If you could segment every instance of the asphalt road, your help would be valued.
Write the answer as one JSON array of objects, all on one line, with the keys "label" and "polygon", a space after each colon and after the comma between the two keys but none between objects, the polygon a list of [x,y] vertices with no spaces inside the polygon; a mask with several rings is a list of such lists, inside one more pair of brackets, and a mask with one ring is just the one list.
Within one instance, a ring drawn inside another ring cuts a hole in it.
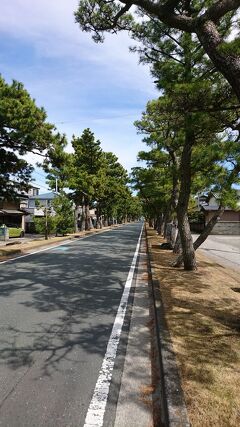
[{"label": "asphalt road", "polygon": [[[105,353],[109,338],[136,247],[141,228],[141,223],[125,226],[51,249],[47,251],[14,260],[0,265],[0,427],[39,427],[44,426],[72,427],[83,426]],[[111,415],[108,410],[108,420],[111,420]]]},{"label": "asphalt road", "polygon": [[207,256],[208,256],[222,265],[230,268],[237,271],[240,271],[240,236],[224,235],[209,235],[206,241],[201,245],[200,250]]}]

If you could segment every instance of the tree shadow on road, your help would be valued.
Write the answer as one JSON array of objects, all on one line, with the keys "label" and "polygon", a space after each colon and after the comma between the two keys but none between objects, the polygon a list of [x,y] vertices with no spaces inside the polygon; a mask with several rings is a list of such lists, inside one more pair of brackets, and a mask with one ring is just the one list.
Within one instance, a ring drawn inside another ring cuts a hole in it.
[{"label": "tree shadow on road", "polygon": [[[104,356],[107,344],[130,266],[135,246],[134,241],[126,247],[125,238],[118,233],[117,240],[113,242],[113,237],[98,235],[86,240],[69,245],[67,251],[56,249],[18,260],[13,263],[5,264],[1,274],[0,289],[2,301],[13,298],[13,310],[17,310],[8,324],[4,328],[4,334],[1,340],[0,362],[15,370],[22,366],[32,366],[41,354],[42,374],[50,376],[55,371],[64,369],[64,363],[70,362],[76,365],[80,363],[75,351],[95,355]],[[134,236],[130,229],[129,237]],[[16,322],[17,318],[22,319]]]}]

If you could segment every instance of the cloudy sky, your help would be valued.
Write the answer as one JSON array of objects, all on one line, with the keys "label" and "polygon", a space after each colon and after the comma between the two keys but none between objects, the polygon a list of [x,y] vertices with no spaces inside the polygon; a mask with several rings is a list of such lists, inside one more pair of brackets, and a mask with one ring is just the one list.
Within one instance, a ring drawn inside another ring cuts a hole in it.
[{"label": "cloudy sky", "polygon": [[[135,165],[137,152],[145,146],[141,142],[141,136],[137,134],[132,122],[140,118],[147,101],[157,96],[148,68],[138,64],[138,55],[129,52],[129,46],[133,44],[126,33],[115,36],[108,36],[104,44],[95,44],[89,34],[82,33],[78,26],[74,21],[73,13],[77,6],[79,0],[1,0],[0,29],[0,73],[9,82],[13,79],[23,82],[24,86],[35,99],[38,106],[42,106],[47,110],[48,120],[56,125],[59,131],[67,134],[70,141],[72,134],[80,135],[85,128],[89,127],[101,141],[104,150],[113,152],[118,156],[120,161],[128,170]],[[44,174],[39,170],[35,177],[44,192]]]}]

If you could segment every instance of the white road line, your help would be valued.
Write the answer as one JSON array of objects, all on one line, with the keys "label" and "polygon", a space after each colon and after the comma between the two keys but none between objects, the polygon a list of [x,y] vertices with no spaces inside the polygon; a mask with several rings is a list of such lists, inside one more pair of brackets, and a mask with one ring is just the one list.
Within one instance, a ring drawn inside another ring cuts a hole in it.
[{"label": "white road line", "polygon": [[113,326],[110,338],[108,342],[107,348],[99,374],[91,402],[90,403],[86,417],[84,427],[102,427],[109,391],[115,359],[116,358],[117,348],[119,343],[127,306],[129,294],[131,287],[140,245],[143,228],[142,227],[132,262],[125,285],[124,289],[118,310]]}]

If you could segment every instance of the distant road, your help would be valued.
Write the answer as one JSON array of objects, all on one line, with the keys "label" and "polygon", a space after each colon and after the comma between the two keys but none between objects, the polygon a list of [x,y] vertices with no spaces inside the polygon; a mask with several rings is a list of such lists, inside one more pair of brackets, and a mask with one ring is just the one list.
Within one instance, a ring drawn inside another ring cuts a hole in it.
[{"label": "distant road", "polygon": [[[97,380],[130,267],[143,224],[137,223],[127,225],[66,244],[35,254],[0,264],[0,423],[0,427],[74,427],[83,426]],[[113,403],[117,397],[119,375],[115,377],[114,395],[110,395],[109,400]]]},{"label": "distant road", "polygon": [[228,235],[230,236],[218,235],[210,235],[207,239],[201,246],[199,249],[206,255],[217,261],[221,265],[229,267],[235,270],[240,271],[240,236],[234,236]]}]

